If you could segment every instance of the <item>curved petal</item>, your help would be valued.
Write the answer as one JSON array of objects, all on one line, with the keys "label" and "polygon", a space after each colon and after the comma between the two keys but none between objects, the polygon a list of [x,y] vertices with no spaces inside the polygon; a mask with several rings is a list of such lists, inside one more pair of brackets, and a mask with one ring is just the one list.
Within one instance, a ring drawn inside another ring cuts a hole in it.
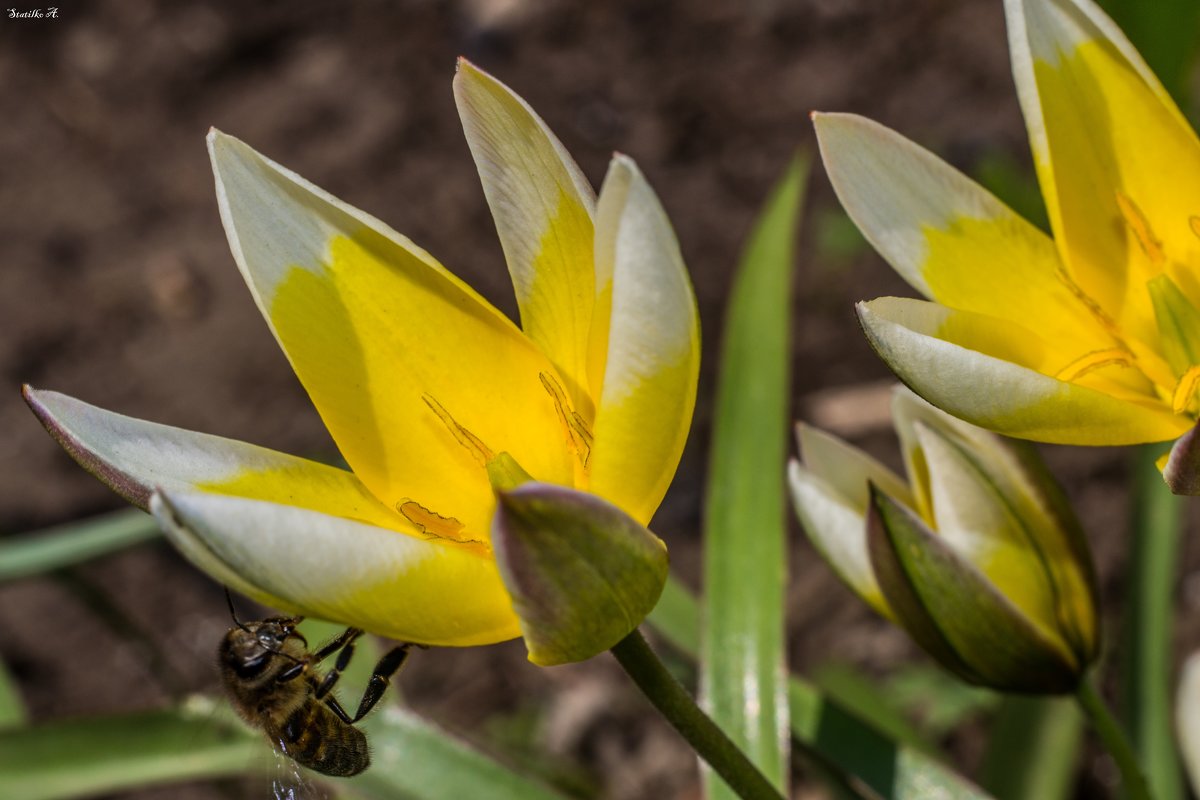
[{"label": "curved petal", "polygon": [[146,510],[153,490],[184,491],[198,488],[305,508],[415,534],[414,527],[401,516],[379,503],[357,478],[347,471],[246,443],[132,418],[105,410],[56,392],[24,387],[26,401],[53,437],[84,467],[132,503]]},{"label": "curved petal", "polygon": [[469,646],[503,641],[519,636],[519,627],[494,562],[469,550],[437,540],[422,540],[364,523],[275,503],[204,493],[154,493],[149,506],[173,543],[199,568],[265,604],[290,612],[337,622],[403,641],[440,646]]},{"label": "curved petal", "polygon": [[1125,329],[1147,342],[1154,341],[1154,320],[1144,282],[1166,268],[1195,302],[1200,302],[1200,286],[1191,271],[1173,266],[1196,263],[1200,256],[1200,243],[1188,219],[1200,213],[1200,142],[1170,97],[1118,27],[1088,0],[1005,0],[1013,69],[1043,192],[1060,252],[1075,279]]},{"label": "curved petal", "polygon": [[576,411],[591,422],[595,410],[586,381],[590,330],[597,291],[593,265],[593,233],[594,191],[563,146],[529,105],[501,82],[460,57],[453,90],[466,137],[478,169],[509,268],[525,333],[541,347],[565,380]]},{"label": "curved petal", "polygon": [[870,502],[869,484],[873,484],[894,499],[910,507],[914,507],[914,499],[908,485],[893,471],[863,451],[826,432],[803,423],[797,423],[796,434],[803,468],[828,483],[838,495],[865,516]]},{"label": "curved petal", "polygon": [[[1119,445],[1173,439],[1189,427],[1187,420],[1171,413],[1163,403],[1119,398],[1079,384],[1064,382],[1040,373],[1019,358],[1022,354],[1012,325],[1001,323],[994,331],[988,318],[954,311],[926,302],[896,298],[883,298],[857,305],[859,318],[874,349],[903,382],[932,404],[969,422],[1008,435],[1051,443],[1091,445]],[[999,345],[994,351],[979,351],[980,342]],[[1001,346],[1015,345],[1018,349],[1007,352]]]},{"label": "curved petal", "polygon": [[[1053,585],[1058,627],[1077,653],[1093,654],[1099,642],[1096,620],[1097,590],[1090,551],[1085,535],[1067,499],[1031,444],[1003,438],[944,413],[904,387],[898,387],[893,398],[893,413],[907,463],[932,463],[922,444],[932,430],[970,464],[969,469],[994,488],[1026,534],[1027,545],[1035,551],[1041,567]],[[940,490],[945,496],[954,490],[944,486]],[[928,429],[924,436],[918,436],[918,428]],[[958,469],[952,463],[943,468]],[[950,502],[963,504],[962,498]]]},{"label": "curved petal", "polygon": [[488,452],[509,451],[537,480],[572,485],[574,470],[548,385],[557,381],[553,366],[505,317],[415,245],[380,222],[339,201],[232,138],[213,131],[209,139],[221,213],[233,254],[263,313],[351,468],[379,499],[393,509],[418,509],[422,518],[447,520],[444,526],[486,540],[494,502],[484,469]]},{"label": "curved petal", "polygon": [[793,459],[788,464],[788,482],[793,505],[802,527],[813,545],[842,581],[874,609],[886,618],[894,620],[894,616],[875,577],[867,548],[866,507],[860,508],[842,494],[823,476],[817,474]]},{"label": "curved petal", "polygon": [[611,501],[646,525],[664,496],[681,455],[690,426],[696,398],[700,355],[699,323],[695,296],[670,223],[656,196],[632,160],[619,155],[613,159],[600,195],[596,236],[597,276],[608,276],[597,313],[610,321],[606,337],[602,391],[599,395],[590,468],[591,490]]},{"label": "curved petal", "polygon": [[928,464],[931,505],[935,518],[935,529],[955,554],[973,565],[1048,638],[1060,638],[1056,589],[1043,565],[1040,552],[1033,539],[1034,535],[1017,515],[1009,500],[960,446],[933,427],[917,422],[914,432],[923,458]]},{"label": "curved petal", "polygon": [[[1066,275],[1052,240],[962,173],[908,139],[871,120],[851,114],[813,114],[813,118],[827,172],[843,206],[874,247],[917,291],[947,307],[989,315],[1034,328],[1061,353],[1065,365],[1086,354],[1120,345]],[[1145,379],[1132,370],[1126,377],[1134,387],[1148,388]]]}]

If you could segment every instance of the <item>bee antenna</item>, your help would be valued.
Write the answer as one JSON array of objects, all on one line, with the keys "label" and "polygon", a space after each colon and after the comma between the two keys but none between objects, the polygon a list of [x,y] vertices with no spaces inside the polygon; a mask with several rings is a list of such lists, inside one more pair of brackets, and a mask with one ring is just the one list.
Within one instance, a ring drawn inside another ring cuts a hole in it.
[{"label": "bee antenna", "polygon": [[249,629],[237,617],[231,595],[228,587],[224,587],[225,594],[231,617],[238,628],[249,633]]}]

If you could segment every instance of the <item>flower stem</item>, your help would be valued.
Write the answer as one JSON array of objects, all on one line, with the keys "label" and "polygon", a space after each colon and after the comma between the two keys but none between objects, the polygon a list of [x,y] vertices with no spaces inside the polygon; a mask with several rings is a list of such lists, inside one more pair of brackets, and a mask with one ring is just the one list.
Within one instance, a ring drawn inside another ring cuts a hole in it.
[{"label": "flower stem", "polygon": [[706,714],[700,709],[687,691],[667,670],[648,645],[638,629],[634,630],[610,650],[613,655],[643,693],[675,729],[683,736],[702,759],[744,800],[782,800],[782,796],[763,774]]},{"label": "flower stem", "polygon": [[1133,800],[1151,800],[1151,795],[1134,750],[1128,738],[1096,690],[1091,678],[1085,678],[1081,683],[1076,693],[1076,698],[1105,747],[1114,759],[1121,773],[1125,796]]},{"label": "flower stem", "polygon": [[1170,493],[1153,462],[1163,449],[1160,444],[1138,447],[1132,462],[1132,514],[1130,535],[1131,559],[1128,575],[1129,588],[1122,633],[1119,706],[1157,800],[1179,800],[1183,795],[1181,774],[1174,743],[1170,691],[1172,614],[1182,540],[1183,500]]}]

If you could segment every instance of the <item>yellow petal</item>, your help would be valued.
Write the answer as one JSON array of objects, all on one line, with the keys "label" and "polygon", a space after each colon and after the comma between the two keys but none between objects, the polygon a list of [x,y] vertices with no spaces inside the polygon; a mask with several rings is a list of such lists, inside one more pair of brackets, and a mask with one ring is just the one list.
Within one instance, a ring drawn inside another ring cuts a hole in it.
[{"label": "yellow petal", "polygon": [[285,611],[330,620],[403,641],[440,646],[468,646],[502,641],[519,635],[519,626],[493,560],[435,540],[422,540],[360,522],[275,503],[204,493],[154,493],[149,506],[171,540],[196,566],[248,596]]},{"label": "yellow petal", "polygon": [[1192,230],[1189,219],[1200,212],[1200,143],[1173,101],[1123,34],[1094,4],[1085,0],[1006,0],[1014,74],[1055,236],[1063,259],[1077,283],[1126,331],[1145,342],[1155,341],[1154,317],[1145,285],[1148,279],[1166,270],[1196,304],[1200,291],[1192,266],[1200,260],[1200,240]]},{"label": "yellow petal", "polygon": [[111,412],[59,393],[26,387],[25,396],[32,409],[49,431],[79,463],[127,499],[145,510],[153,490],[182,491],[200,488],[291,505],[416,533],[400,515],[380,504],[351,472],[235,440],[140,420]]},{"label": "yellow petal", "polygon": [[524,330],[559,369],[576,411],[591,422],[594,413],[591,391],[586,384],[588,345],[597,288],[592,264],[594,192],[563,146],[527,103],[496,79],[461,58],[453,89],[464,128],[502,244],[514,286]]},{"label": "yellow petal", "polygon": [[1189,420],[1173,414],[1163,402],[1132,397],[1122,398],[1076,383],[1063,382],[1036,370],[1042,344],[1028,332],[1020,332],[1008,323],[915,300],[882,298],[857,305],[859,318],[874,349],[909,387],[935,406],[981,427],[1016,437],[1052,443],[1091,445],[1119,445],[1173,439],[1190,427]]},{"label": "yellow petal", "polygon": [[[1034,330],[1058,352],[1061,365],[1068,365],[1094,352],[1129,350],[1112,323],[1065,273],[1053,241],[960,172],[926,150],[885,127],[864,118],[845,114],[814,114],[814,120],[825,165],[844,208],[875,247],[915,289],[943,305],[1007,320]],[[1149,394],[1153,386],[1139,371],[1128,370],[1112,376],[1125,383],[1127,391]]]},{"label": "yellow petal", "polygon": [[488,454],[507,450],[539,481],[572,484],[574,467],[547,383],[559,381],[552,365],[511,322],[417,246],[373,218],[341,202],[234,139],[214,132],[209,139],[222,216],[234,256],[270,325],[349,465],[375,496],[433,535],[486,541],[494,501],[484,468]]},{"label": "yellow petal", "polygon": [[618,155],[612,162],[602,189],[597,217],[597,274],[609,277],[602,292],[611,310],[604,362],[603,387],[599,398],[590,466],[591,490],[617,505],[645,525],[662,500],[679,461],[690,425],[696,397],[700,354],[699,324],[695,298],[672,228],[656,196],[631,159]]}]

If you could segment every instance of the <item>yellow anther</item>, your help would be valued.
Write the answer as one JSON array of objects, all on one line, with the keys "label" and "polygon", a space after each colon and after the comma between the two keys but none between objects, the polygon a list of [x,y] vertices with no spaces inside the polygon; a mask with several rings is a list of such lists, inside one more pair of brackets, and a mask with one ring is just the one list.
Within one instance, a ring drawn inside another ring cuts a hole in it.
[{"label": "yellow anther", "polygon": [[435,399],[426,392],[421,396],[428,407],[436,414],[458,443],[469,451],[482,468],[495,457],[494,452],[489,448],[476,436],[457,422],[449,412]]},{"label": "yellow anther", "polygon": [[1055,373],[1054,377],[1060,380],[1068,382],[1074,382],[1094,371],[1111,366],[1132,367],[1132,354],[1128,351],[1115,348],[1111,349],[1091,351],[1077,358]]},{"label": "yellow anther", "polygon": [[1118,190],[1115,195],[1118,208],[1126,223],[1138,241],[1142,249],[1154,264],[1159,265],[1165,262],[1165,255],[1163,251],[1161,241],[1155,237],[1148,221],[1140,209],[1131,198]]},{"label": "yellow anther", "polygon": [[1172,407],[1174,412],[1178,414],[1187,411],[1192,404],[1200,378],[1200,366],[1193,365],[1178,379],[1172,398]]},{"label": "yellow anther", "polygon": [[593,442],[593,435],[585,419],[571,407],[569,399],[564,389],[553,376],[545,372],[540,372],[539,377],[543,386],[553,399],[558,416],[565,430],[567,443],[571,450],[579,459],[582,465],[586,468]]},{"label": "yellow anther", "polygon": [[447,539],[463,544],[486,545],[482,540],[471,537],[465,530],[465,524],[451,516],[444,516],[410,499],[404,499],[396,504],[397,511],[409,521],[420,533],[429,538]]}]

